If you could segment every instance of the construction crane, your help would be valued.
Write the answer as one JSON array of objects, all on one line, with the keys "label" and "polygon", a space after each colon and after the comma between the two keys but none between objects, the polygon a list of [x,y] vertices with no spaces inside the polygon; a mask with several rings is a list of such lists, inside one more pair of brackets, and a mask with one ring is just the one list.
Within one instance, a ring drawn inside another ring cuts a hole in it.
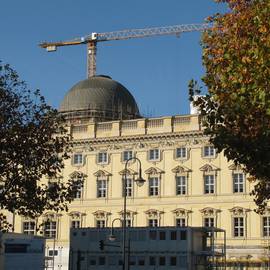
[{"label": "construction crane", "polygon": [[57,47],[66,46],[78,45],[87,44],[87,71],[88,77],[94,76],[96,73],[96,61],[97,43],[100,42],[119,40],[125,40],[135,38],[140,38],[156,36],[170,35],[174,35],[179,36],[181,33],[199,31],[204,31],[210,28],[212,26],[209,24],[185,24],[181,25],[176,25],[172,26],[158,27],[139,29],[131,29],[118,31],[99,33],[92,33],[89,35],[84,36],[80,38],[76,38],[71,40],[55,42],[44,42],[38,45],[43,48],[45,48],[49,52],[57,51]]}]

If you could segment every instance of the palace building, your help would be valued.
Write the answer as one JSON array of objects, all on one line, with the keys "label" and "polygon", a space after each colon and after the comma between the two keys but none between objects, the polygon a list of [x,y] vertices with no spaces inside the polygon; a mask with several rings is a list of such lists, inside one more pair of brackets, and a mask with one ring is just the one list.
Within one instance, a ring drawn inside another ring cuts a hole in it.
[{"label": "palace building", "polygon": [[[250,194],[254,185],[240,167],[228,162],[223,154],[218,154],[203,131],[198,113],[154,118],[145,118],[141,116],[135,100],[131,94],[124,86],[107,76],[95,76],[78,83],[68,91],[61,104],[59,111],[66,119],[68,130],[73,137],[74,149],[71,159],[67,160],[61,178],[66,179],[80,177],[84,179],[84,183],[77,193],[76,199],[70,204],[69,212],[58,213],[48,212],[37,221],[22,217],[15,217],[15,231],[28,234],[34,234],[36,224],[49,219],[44,229],[44,235],[48,238],[46,252],[47,257],[53,258],[54,269],[67,269],[69,249],[69,228],[90,227],[100,228],[110,227],[114,218],[123,218],[123,195],[126,191],[127,201],[127,227],[145,227],[170,226],[217,227],[226,231],[227,262],[233,264],[250,262],[259,267],[269,260],[270,214],[270,209],[265,211],[265,215],[259,215],[253,211],[256,207]],[[125,171],[125,161],[131,157],[137,157],[141,162],[142,172],[146,183],[141,187],[136,186],[133,181],[138,173],[138,161],[130,161]],[[127,175],[127,189],[123,188],[123,178]],[[46,179],[46,181],[55,181],[55,179]]]}]

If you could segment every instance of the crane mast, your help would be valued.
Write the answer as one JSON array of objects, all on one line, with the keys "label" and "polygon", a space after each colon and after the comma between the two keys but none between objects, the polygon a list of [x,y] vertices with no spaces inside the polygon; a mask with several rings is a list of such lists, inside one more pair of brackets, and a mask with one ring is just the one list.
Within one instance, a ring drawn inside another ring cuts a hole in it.
[{"label": "crane mast", "polygon": [[85,44],[87,45],[87,71],[88,77],[94,76],[96,73],[96,61],[97,43],[100,42],[119,40],[124,40],[136,38],[142,38],[156,36],[170,35],[174,35],[179,36],[181,33],[199,31],[204,31],[210,28],[212,26],[209,24],[185,24],[181,25],[167,26],[161,27],[157,27],[137,29],[129,29],[125,30],[108,32],[100,33],[92,33],[91,35],[87,35],[80,38],[76,38],[71,40],[55,42],[44,42],[38,45],[43,48],[44,48],[49,52],[56,51],[57,47],[66,46],[78,45]]}]

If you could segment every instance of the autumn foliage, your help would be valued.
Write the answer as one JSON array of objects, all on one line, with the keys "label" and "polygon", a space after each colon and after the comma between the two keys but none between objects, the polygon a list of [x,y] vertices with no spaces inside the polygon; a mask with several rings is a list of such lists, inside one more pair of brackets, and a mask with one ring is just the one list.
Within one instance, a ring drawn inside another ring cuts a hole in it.
[{"label": "autumn foliage", "polygon": [[[210,135],[211,141],[220,152],[224,151],[225,156],[237,164],[241,164],[250,176],[258,180],[253,193],[259,211],[263,209],[270,196],[270,0],[218,0],[227,4],[229,9],[226,14],[217,14],[207,19],[214,25],[211,29],[203,34],[202,40],[203,54],[203,63],[206,69],[206,73],[202,79],[208,89],[208,93],[205,97],[201,96],[195,103],[200,108],[206,134]],[[190,85],[190,98],[196,93],[200,93],[196,82],[192,81]]]}]

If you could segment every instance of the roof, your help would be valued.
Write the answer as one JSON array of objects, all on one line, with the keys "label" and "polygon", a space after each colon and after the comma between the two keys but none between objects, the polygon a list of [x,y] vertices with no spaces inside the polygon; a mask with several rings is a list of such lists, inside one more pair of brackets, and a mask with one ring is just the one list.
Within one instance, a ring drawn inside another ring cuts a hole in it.
[{"label": "roof", "polygon": [[81,81],[76,84],[68,91],[63,100],[58,111],[63,112],[69,112],[90,110],[99,112],[103,112],[105,114],[112,115],[111,119],[106,118],[108,120],[131,119],[140,117],[138,107],[134,98],[131,94],[123,85],[118,82],[113,80],[109,77],[100,75],[101,76],[95,76]]}]

